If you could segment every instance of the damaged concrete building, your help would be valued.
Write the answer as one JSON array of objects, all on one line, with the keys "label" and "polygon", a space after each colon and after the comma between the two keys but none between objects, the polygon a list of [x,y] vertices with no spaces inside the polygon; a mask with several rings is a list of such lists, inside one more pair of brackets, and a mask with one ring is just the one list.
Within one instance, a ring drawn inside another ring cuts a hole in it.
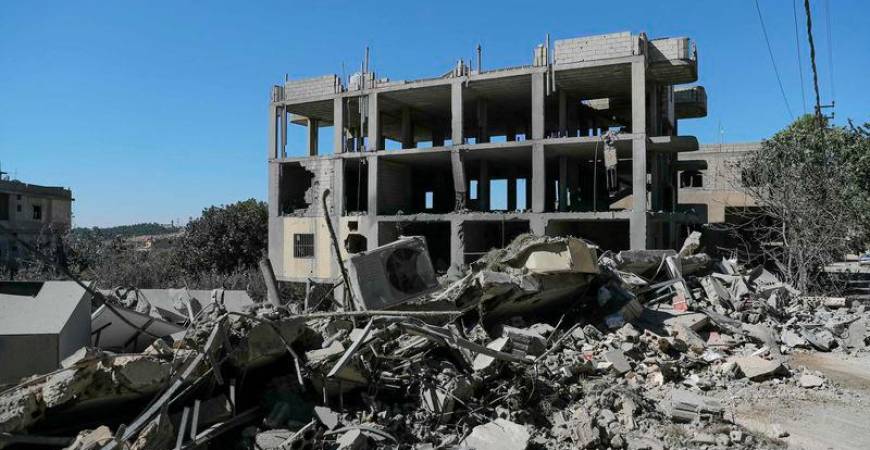
[{"label": "damaged concrete building", "polygon": [[3,172],[0,172],[0,224],[14,234],[11,237],[4,233],[0,233],[0,267],[13,263],[26,252],[15,243],[13,237],[17,237],[31,244],[36,244],[45,226],[51,226],[61,230],[68,229],[71,224],[71,210],[73,198],[70,190],[62,187],[42,186],[30,184],[5,177]]},{"label": "damaged concrete building", "polygon": [[679,204],[683,210],[694,209],[699,215],[707,217],[707,223],[734,223],[742,221],[742,212],[747,208],[752,208],[756,205],[751,197],[740,189],[742,179],[738,166],[739,161],[749,153],[757,151],[761,148],[761,142],[746,142],[742,143],[702,144],[698,151],[679,154],[679,160],[701,161],[700,166],[679,172]]},{"label": "damaged concrete building", "polygon": [[[454,68],[441,76],[402,82],[378,77],[366,66],[346,81],[337,75],[290,81],[272,88],[268,119],[269,201],[269,254],[279,281],[331,280],[339,273],[325,219],[328,213],[347,254],[370,250],[406,235],[425,236],[436,272],[471,263],[490,249],[504,246],[521,233],[556,236],[583,236],[606,250],[674,248],[685,234],[685,224],[705,222],[705,217],[678,209],[679,172],[706,168],[703,161],[682,160],[678,154],[699,150],[697,138],[678,135],[678,120],[706,116],[706,94],[702,86],[679,86],[698,81],[697,51],[689,37],[650,39],[644,34],[623,33],[549,41],[533,49],[529,65],[488,69],[482,68],[480,52],[475,65],[459,60]],[[288,127],[303,126],[307,128],[306,157],[289,157],[300,152],[288,140]],[[627,208],[619,205],[634,192],[644,192]],[[325,190],[332,191],[326,203],[321,202]]]}]

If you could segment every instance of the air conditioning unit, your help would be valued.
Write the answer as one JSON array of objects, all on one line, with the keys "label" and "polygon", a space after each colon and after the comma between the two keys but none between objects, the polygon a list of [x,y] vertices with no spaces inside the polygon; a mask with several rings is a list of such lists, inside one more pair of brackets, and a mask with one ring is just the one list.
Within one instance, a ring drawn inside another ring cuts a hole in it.
[{"label": "air conditioning unit", "polygon": [[366,252],[359,253],[350,257],[348,261],[348,274],[356,307],[361,310],[377,310],[388,309],[413,299],[432,292],[439,288],[429,254],[425,238],[420,235],[410,237],[401,237],[396,241]]}]

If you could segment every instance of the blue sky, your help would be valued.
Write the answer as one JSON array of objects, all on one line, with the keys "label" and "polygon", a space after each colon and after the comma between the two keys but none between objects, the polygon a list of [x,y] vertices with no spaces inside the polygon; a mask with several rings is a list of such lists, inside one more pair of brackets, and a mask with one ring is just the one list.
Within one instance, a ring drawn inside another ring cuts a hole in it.
[{"label": "blue sky", "polygon": [[[688,36],[697,41],[701,79],[709,95],[709,116],[681,122],[681,134],[695,134],[701,142],[718,142],[720,122],[726,143],[762,139],[784,126],[790,119],[777,85],[753,1],[584,2],[576,1],[419,2],[399,1],[358,2],[308,1],[205,2],[199,1],[100,2],[84,1],[6,1],[0,8],[0,164],[26,182],[72,187],[75,196],[74,221],[79,226],[101,226],[148,221],[167,222],[198,215],[203,207],[266,195],[266,113],[268,88],[288,74],[294,78],[336,73],[358,67],[366,44],[372,47],[372,66],[379,76],[406,80],[445,73],[457,59],[471,57],[478,42],[483,46],[484,67],[529,64],[534,46],[543,41],[547,31],[555,39],[628,30],[647,33],[650,37]],[[870,70],[870,49],[866,21],[870,14],[870,1],[831,0],[831,20],[837,123],[869,121],[866,80]],[[759,0],[789,104],[795,114],[803,112],[791,1]],[[823,103],[832,100],[823,0],[814,0],[814,33]],[[798,13],[807,109],[811,110],[812,94],[802,1]]]}]

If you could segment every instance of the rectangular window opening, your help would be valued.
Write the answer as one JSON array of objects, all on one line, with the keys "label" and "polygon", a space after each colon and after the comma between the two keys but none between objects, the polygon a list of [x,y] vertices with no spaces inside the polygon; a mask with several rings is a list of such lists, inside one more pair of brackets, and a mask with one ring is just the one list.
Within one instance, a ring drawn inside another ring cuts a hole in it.
[{"label": "rectangular window opening", "polygon": [[293,234],[293,250],[294,258],[314,258],[314,234]]},{"label": "rectangular window opening", "polygon": [[42,209],[40,205],[33,205],[32,208],[33,208],[33,212],[32,216],[33,220],[41,220],[42,218]]}]

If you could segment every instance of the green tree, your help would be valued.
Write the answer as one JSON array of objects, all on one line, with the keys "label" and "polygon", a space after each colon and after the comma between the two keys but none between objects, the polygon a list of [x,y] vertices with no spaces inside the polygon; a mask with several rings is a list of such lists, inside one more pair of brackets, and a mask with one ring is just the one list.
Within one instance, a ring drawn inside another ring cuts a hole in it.
[{"label": "green tree", "polygon": [[868,225],[870,221],[870,142],[866,126],[835,127],[812,116],[804,116],[763,143],[760,149],[740,162],[743,178],[743,190],[754,198],[758,206],[754,217],[748,223],[755,237],[764,244],[764,256],[776,264],[788,281],[803,291],[815,288],[823,265],[842,258],[847,252],[865,250],[868,240]]},{"label": "green tree", "polygon": [[195,274],[212,271],[222,274],[228,274],[240,269],[255,267],[267,245],[267,224],[268,212],[266,203],[252,199],[218,207],[213,206],[204,210],[201,217],[193,220],[186,226],[183,236],[179,239],[175,254],[177,264],[189,274]]}]

